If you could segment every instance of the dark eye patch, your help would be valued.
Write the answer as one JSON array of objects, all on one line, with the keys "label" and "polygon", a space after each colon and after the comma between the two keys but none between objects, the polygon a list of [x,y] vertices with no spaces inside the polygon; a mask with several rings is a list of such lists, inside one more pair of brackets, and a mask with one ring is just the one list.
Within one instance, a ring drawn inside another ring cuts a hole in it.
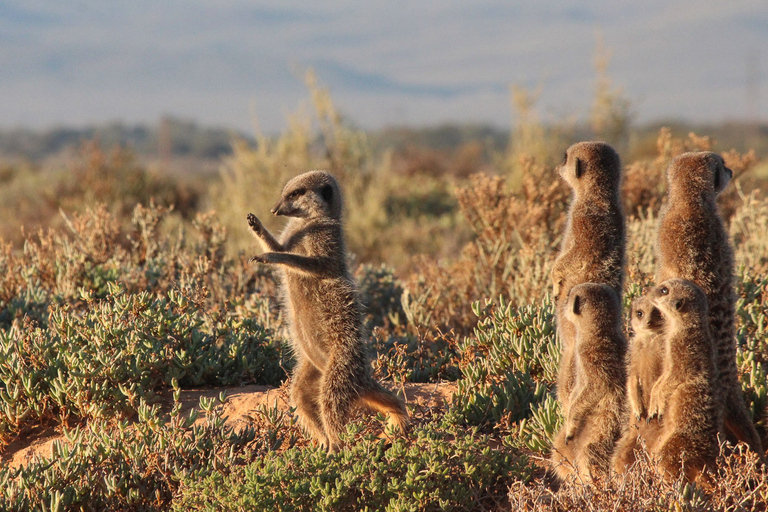
[{"label": "dark eye patch", "polygon": [[583,163],[582,163],[581,159],[577,158],[575,160],[575,171],[576,177],[577,179],[581,177],[583,175],[584,171]]},{"label": "dark eye patch", "polygon": [[290,193],[288,197],[291,199],[294,199],[306,193],[305,189],[301,188],[299,188]]},{"label": "dark eye patch", "polygon": [[581,313],[582,304],[582,300],[580,296],[576,295],[574,298],[573,303],[573,313],[576,315],[580,315]]},{"label": "dark eye patch", "polygon": [[333,189],[333,188],[330,184],[326,184],[321,188],[320,192],[322,197],[326,203],[331,203],[334,194]]}]

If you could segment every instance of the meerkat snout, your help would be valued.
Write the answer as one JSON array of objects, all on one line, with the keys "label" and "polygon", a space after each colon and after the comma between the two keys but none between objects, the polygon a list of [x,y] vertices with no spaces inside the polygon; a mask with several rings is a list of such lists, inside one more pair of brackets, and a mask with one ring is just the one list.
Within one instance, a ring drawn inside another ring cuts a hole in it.
[{"label": "meerkat snout", "polygon": [[660,312],[657,308],[653,307],[650,312],[647,316],[646,321],[646,325],[648,328],[652,328],[661,324],[663,320]]}]

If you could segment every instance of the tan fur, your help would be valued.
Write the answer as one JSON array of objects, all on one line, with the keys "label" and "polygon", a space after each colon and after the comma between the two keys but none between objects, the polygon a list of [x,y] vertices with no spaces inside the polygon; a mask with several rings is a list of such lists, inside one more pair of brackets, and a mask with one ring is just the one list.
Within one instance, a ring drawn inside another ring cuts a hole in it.
[{"label": "tan fur", "polygon": [[620,435],[624,412],[626,375],[625,368],[626,343],[621,326],[621,305],[614,289],[606,284],[584,283],[573,287],[563,311],[575,329],[574,359],[575,377],[574,387],[568,400],[569,406],[565,411],[565,423],[555,439],[552,456],[552,460],[556,474],[562,481],[574,472],[587,482],[607,475],[614,446]]},{"label": "tan fur", "polygon": [[339,434],[343,432],[353,407],[360,405],[388,414],[391,423],[402,429],[407,425],[407,414],[403,402],[373,379],[363,344],[363,325],[362,308],[356,286],[349,271],[343,235],[341,191],[334,177],[323,171],[312,171],[293,178],[285,186],[280,200],[272,210],[273,214],[291,217],[278,242],[252,213],[248,215],[248,224],[267,252],[252,259],[261,263],[280,265],[281,279],[293,350],[297,360],[291,383],[291,401],[297,412],[300,423],[312,437],[334,451],[340,447]]},{"label": "tan fur", "polygon": [[664,316],[665,348],[663,373],[652,388],[647,420],[659,422],[661,426],[659,437],[655,442],[651,452],[657,457],[662,474],[668,479],[676,479],[682,470],[687,480],[694,480],[704,468],[714,468],[719,447],[717,436],[720,420],[720,410],[715,399],[715,388],[716,376],[714,344],[709,330],[707,298],[703,291],[692,282],[677,278],[665,281],[652,290],[650,298]]},{"label": "tan fur", "polygon": [[653,450],[653,443],[659,434],[659,427],[657,422],[650,423],[646,421],[651,389],[662,373],[664,350],[663,321],[660,311],[654,307],[646,296],[635,299],[632,305],[631,323],[634,336],[630,340],[627,361],[628,374],[627,379],[627,391],[628,413],[623,434],[615,449],[612,465],[616,472],[624,472],[635,460],[635,451],[644,445],[647,450]]},{"label": "tan fur", "polygon": [[735,325],[734,258],[728,235],[716,205],[716,196],[727,186],[732,174],[719,155],[709,152],[682,154],[673,160],[667,172],[669,190],[667,204],[661,216],[657,248],[657,282],[677,277],[691,281],[698,285],[707,296],[709,309],[709,325],[716,352],[718,402],[722,408],[723,425],[719,428],[745,442],[762,457],[764,450],[744,401],[736,366]]},{"label": "tan fur", "polygon": [[556,306],[556,320],[558,335],[563,346],[557,384],[558,397],[564,409],[569,407],[567,402],[574,384],[573,351],[574,330],[564,314],[564,307],[571,290],[575,285],[588,282],[607,284],[613,288],[620,299],[622,295],[624,276],[625,234],[624,217],[620,198],[621,166],[619,157],[610,145],[600,142],[582,142],[573,145],[567,150],[565,160],[559,170],[561,176],[573,190],[568,219],[559,254],[553,267],[552,276]]}]

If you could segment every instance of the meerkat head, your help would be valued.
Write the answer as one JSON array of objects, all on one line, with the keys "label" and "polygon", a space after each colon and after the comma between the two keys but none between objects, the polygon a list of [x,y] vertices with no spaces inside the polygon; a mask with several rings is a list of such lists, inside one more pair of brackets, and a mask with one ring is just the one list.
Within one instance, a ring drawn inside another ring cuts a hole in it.
[{"label": "meerkat head", "polygon": [[732,170],[726,167],[722,157],[712,152],[688,152],[675,157],[668,168],[667,175],[670,190],[680,191],[693,196],[703,195],[715,197],[726,187],[733,175]]},{"label": "meerkat head", "polygon": [[337,181],[332,175],[324,171],[311,171],[295,177],[288,182],[283,189],[281,198],[271,211],[276,215],[305,218],[328,217],[340,220],[342,212],[342,202],[341,191]]},{"label": "meerkat head", "polygon": [[566,318],[577,326],[587,326],[592,329],[618,328],[621,321],[621,305],[615,290],[608,285],[593,283],[583,283],[573,287],[570,292],[566,306]]},{"label": "meerkat head", "polygon": [[647,296],[643,296],[635,299],[632,304],[631,313],[631,326],[635,334],[645,331],[658,331],[663,325],[663,318],[660,311],[653,304]]},{"label": "meerkat head", "polygon": [[580,142],[569,147],[565,154],[563,163],[559,166],[558,171],[562,178],[568,183],[578,196],[586,194],[605,193],[612,195],[618,194],[621,177],[621,164],[619,156],[611,146],[602,142]]},{"label": "meerkat head", "polygon": [[669,323],[673,323],[677,321],[683,321],[685,325],[698,325],[707,323],[708,307],[707,297],[700,287],[693,282],[678,278],[674,278],[665,281],[658,285],[650,292],[649,297],[653,304],[658,308]]}]

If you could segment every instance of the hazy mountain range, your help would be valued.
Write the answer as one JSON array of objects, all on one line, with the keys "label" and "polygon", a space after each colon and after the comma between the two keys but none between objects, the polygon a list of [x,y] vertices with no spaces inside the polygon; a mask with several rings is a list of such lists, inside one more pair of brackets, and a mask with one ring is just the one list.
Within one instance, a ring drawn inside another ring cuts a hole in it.
[{"label": "hazy mountain range", "polygon": [[430,125],[445,122],[511,124],[510,84],[541,89],[539,110],[545,118],[584,117],[592,100],[595,78],[593,63],[597,31],[612,52],[609,74],[632,101],[639,122],[672,117],[704,122],[753,117],[768,111],[768,8],[765,0],[648,0],[641,2],[518,1],[365,2],[330,0],[323,2],[277,1],[273,2],[168,0],[86,1],[0,0],[0,127],[80,126],[114,120],[130,123],[153,123],[166,114],[253,133],[254,112],[262,129],[271,133],[285,126],[287,115],[308,99],[302,76],[309,66],[315,69],[321,84],[328,86],[336,103],[356,123],[369,129],[394,124]]}]

